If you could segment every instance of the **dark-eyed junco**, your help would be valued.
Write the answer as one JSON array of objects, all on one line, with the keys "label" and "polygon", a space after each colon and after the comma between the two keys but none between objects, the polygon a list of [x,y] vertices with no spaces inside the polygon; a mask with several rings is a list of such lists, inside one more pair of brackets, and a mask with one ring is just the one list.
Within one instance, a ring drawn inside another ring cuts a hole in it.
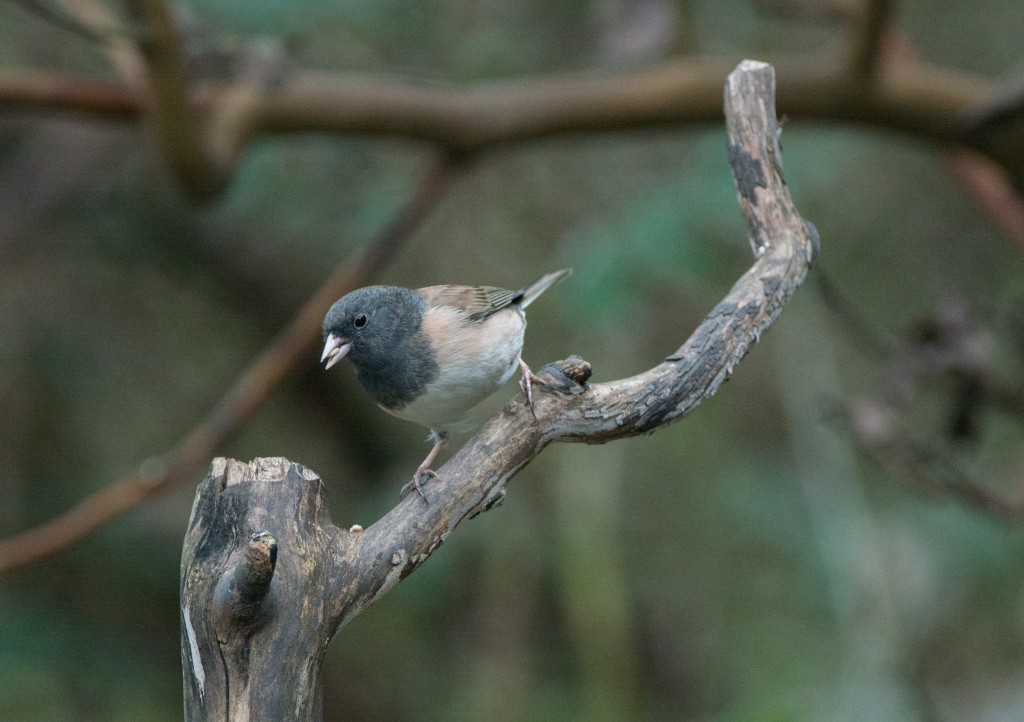
[{"label": "dark-eyed junco", "polygon": [[551,286],[571,273],[569,268],[547,274],[516,291],[484,286],[441,285],[415,289],[391,286],[370,286],[355,290],[335,302],[323,320],[324,345],[322,359],[327,370],[347,356],[355,367],[358,381],[383,410],[395,416],[429,427],[435,445],[402,491],[415,487],[423,498],[422,481],[435,474],[429,469],[452,429],[458,426],[468,411],[496,391],[519,369],[522,373],[521,386],[532,406],[531,382],[536,379],[521,357],[526,323],[524,309]]}]

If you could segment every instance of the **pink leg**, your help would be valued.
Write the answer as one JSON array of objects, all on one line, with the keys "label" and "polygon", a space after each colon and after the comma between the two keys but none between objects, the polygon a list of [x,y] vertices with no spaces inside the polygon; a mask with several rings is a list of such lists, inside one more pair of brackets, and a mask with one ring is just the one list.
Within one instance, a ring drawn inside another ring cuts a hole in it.
[{"label": "pink leg", "polygon": [[520,387],[527,399],[528,404],[535,418],[536,414],[533,403],[532,387],[534,382],[538,383],[542,385],[546,385],[542,379],[535,375],[520,355],[518,359],[521,372]]},{"label": "pink leg", "polygon": [[432,431],[435,442],[430,452],[414,473],[413,478],[402,487],[400,494],[404,495],[414,488],[425,501],[427,500],[422,488],[425,481],[431,477],[437,477],[436,472],[432,471],[430,468],[444,444],[446,440],[446,434],[436,432]]}]

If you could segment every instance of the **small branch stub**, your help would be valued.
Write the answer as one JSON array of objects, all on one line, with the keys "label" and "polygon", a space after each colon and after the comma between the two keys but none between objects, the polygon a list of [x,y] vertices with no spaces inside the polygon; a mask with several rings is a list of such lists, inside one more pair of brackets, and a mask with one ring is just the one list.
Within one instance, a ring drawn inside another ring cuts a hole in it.
[{"label": "small branch stub", "polygon": [[259,531],[251,535],[243,557],[234,569],[224,575],[218,585],[214,602],[218,610],[218,618],[223,626],[252,622],[260,612],[266,609],[277,558],[277,542],[268,531]]}]

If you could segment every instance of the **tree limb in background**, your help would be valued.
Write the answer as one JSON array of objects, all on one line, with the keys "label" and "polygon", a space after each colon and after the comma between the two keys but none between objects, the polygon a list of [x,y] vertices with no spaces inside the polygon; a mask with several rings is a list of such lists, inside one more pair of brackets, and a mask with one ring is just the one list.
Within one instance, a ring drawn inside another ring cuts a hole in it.
[{"label": "tree limb in background", "polygon": [[207,416],[172,449],[143,463],[138,471],[102,488],[66,512],[46,523],[0,542],[0,574],[67,548],[122,514],[153,498],[197,477],[216,451],[263,402],[279,382],[304,363],[317,360],[313,348],[319,342],[323,315],[338,297],[365,283],[387,265],[423,220],[437,205],[458,174],[456,161],[444,158],[428,171],[412,196],[396,218],[354,262],[347,262],[331,275],[278,335],[243,372]]},{"label": "tree limb in background", "polygon": [[957,176],[972,200],[999,229],[1003,234],[1014,243],[1019,252],[1024,253],[1024,197],[1016,191],[1003,168],[979,153],[966,150],[952,150],[946,156],[950,167]]},{"label": "tree limb in background", "polygon": [[[140,52],[135,38],[128,32],[120,18],[103,3],[97,0],[52,0],[54,11],[64,14],[70,23],[78,26],[81,34],[87,35],[97,42],[112,66],[125,84],[138,95],[139,89],[145,86],[145,62]],[[74,85],[75,81],[65,78],[69,85]],[[34,0],[22,0],[27,3]]]},{"label": "tree limb in background", "polygon": [[24,11],[76,35],[97,43],[103,42],[104,37],[95,29],[58,5],[52,4],[46,0],[8,0],[13,4],[21,7]]},{"label": "tree limb in background", "polygon": [[[189,85],[183,67],[177,28],[163,0],[131,0],[128,6],[141,24],[137,48],[104,10],[89,0],[54,0],[78,25],[100,38],[127,86],[36,72],[0,72],[0,107],[82,112],[109,117],[137,117],[153,97],[154,123],[165,157],[187,193],[197,200],[210,200],[226,186],[239,158],[257,136],[268,134],[320,132],[404,137],[464,151],[570,133],[603,132],[717,121],[719,79],[731,69],[731,61],[707,57],[670,60],[648,69],[609,76],[565,76],[445,87],[363,75],[297,72],[266,86],[254,85],[251,78]],[[875,125],[950,145],[979,149],[1004,168],[1019,191],[1024,186],[1024,105],[1019,82],[1013,84],[1012,103],[1006,103],[1007,94],[982,77],[949,71],[917,62],[900,62],[883,48],[890,31],[895,0],[829,3],[830,13],[852,27],[844,58],[819,55],[779,59],[779,106],[790,119]],[[998,108],[999,123],[977,123],[992,107]],[[139,79],[148,74],[150,90]]]},{"label": "tree limb in background", "polygon": [[[927,494],[949,497],[993,516],[1018,523],[1024,518],[1024,489],[1011,498],[1005,498],[962,469],[957,450],[976,443],[984,413],[993,409],[1024,421],[1024,393],[1012,378],[1008,380],[997,370],[997,341],[963,301],[954,299],[941,304],[931,317],[918,324],[914,335],[890,349],[874,390],[843,404],[836,416],[849,433],[858,451],[893,477],[904,480],[911,489]],[[909,427],[915,404],[919,404],[925,389],[940,386],[944,394],[939,398],[946,413],[935,414],[942,427],[930,440],[915,435]]]},{"label": "tree limb in background", "polygon": [[840,414],[840,420],[848,426],[856,449],[892,477],[903,480],[910,490],[926,495],[955,500],[969,508],[973,508],[995,518],[1017,524],[1024,520],[1024,494],[1018,493],[1013,497],[1004,497],[963,470],[954,458],[947,446],[917,438],[903,424],[897,414],[876,399],[859,399],[847,404]]},{"label": "tree limb in background", "polygon": [[[40,98],[44,92],[67,92],[69,98],[95,109],[117,115],[125,110],[125,89],[134,96],[132,105],[135,114],[146,108],[164,159],[188,197],[196,201],[208,201],[220,193],[231,178],[228,170],[218,165],[206,146],[207,138],[200,109],[193,106],[184,60],[177,19],[164,0],[127,0],[125,7],[131,19],[129,28],[103,5],[92,0],[55,0],[53,7],[43,0],[16,0],[27,10],[59,26],[73,31],[99,44],[127,87],[118,92],[114,83],[100,83],[32,74],[25,78],[12,77],[13,88],[25,91],[28,97]],[[105,100],[110,104],[105,109],[100,103]]]},{"label": "tree limb in background", "polygon": [[186,195],[196,201],[207,201],[218,195],[230,179],[229,173],[215,164],[206,146],[207,135],[198,109],[192,106],[175,19],[163,0],[128,0],[125,4],[141,35],[138,46],[145,65],[149,91],[150,119],[164,158]]},{"label": "tree limb in background", "polygon": [[[248,464],[217,458],[199,489],[184,544],[182,572],[182,646],[187,719],[234,718],[245,710],[260,710],[260,718],[312,720],[321,718],[320,670],[327,644],[335,633],[424,562],[463,521],[502,502],[507,481],[553,441],[599,443],[649,433],[687,415],[719,388],[802,282],[819,247],[816,232],[796,211],[781,173],[781,153],[774,101],[775,78],[772,66],[746,60],[727,78],[725,103],[729,156],[756,261],[683,345],[660,364],[634,377],[588,386],[589,364],[574,358],[543,368],[548,387],[535,386],[534,414],[519,394],[446,463],[425,488],[429,504],[413,493],[369,528],[338,529],[328,518],[322,483],[315,473],[284,459],[261,459]],[[252,577],[256,582],[241,590],[238,580]]]},{"label": "tree limb in background", "polygon": [[[720,79],[732,68],[728,60],[698,58],[667,61],[649,69],[607,76],[563,76],[463,85],[425,84],[390,78],[297,71],[275,87],[254,94],[244,106],[221,109],[222,98],[232,95],[230,85],[207,84],[191,100],[200,116],[211,119],[211,131],[229,129],[207,140],[222,161],[236,159],[255,138],[266,134],[317,133],[402,137],[453,149],[474,150],[560,135],[656,128],[718,122]],[[838,122],[873,125],[952,145],[964,144],[961,125],[966,113],[985,102],[995,86],[982,77],[928,67],[887,67],[867,96],[863,81],[847,78],[830,57],[779,59],[778,103],[790,120]],[[141,112],[142,100],[125,101],[135,91],[115,83],[91,83],[92,95],[81,92],[82,80],[33,72],[29,84],[20,73],[0,73],[0,107],[80,112],[133,119]],[[1024,174],[1024,151],[1014,152],[993,158],[1014,174]],[[108,109],[95,102],[100,97],[112,99]]]},{"label": "tree limb in background", "polygon": [[894,11],[895,0],[863,0],[856,19],[850,45],[848,64],[848,70],[854,78],[868,81],[873,80],[878,73],[880,62],[884,59],[881,46],[888,22]]},{"label": "tree limb in background", "polygon": [[[1024,197],[1021,193],[1024,168],[996,164],[993,159],[967,147],[950,149],[946,154],[949,165],[971,198],[999,228],[1020,250],[1024,252]],[[993,87],[983,105],[970,108],[963,119],[959,132],[963,138],[974,138],[980,146],[985,144],[984,135],[991,135],[991,141],[996,142],[1001,135],[998,128],[987,134],[983,131],[987,125],[993,124],[996,116],[1012,123],[1015,117],[1018,123],[1024,124],[1024,103],[1013,104],[1012,97],[1024,98],[1024,75],[1020,75],[1004,88]],[[920,55],[906,33],[890,25],[884,31],[881,61],[891,65],[898,63],[904,66],[923,65]]]}]

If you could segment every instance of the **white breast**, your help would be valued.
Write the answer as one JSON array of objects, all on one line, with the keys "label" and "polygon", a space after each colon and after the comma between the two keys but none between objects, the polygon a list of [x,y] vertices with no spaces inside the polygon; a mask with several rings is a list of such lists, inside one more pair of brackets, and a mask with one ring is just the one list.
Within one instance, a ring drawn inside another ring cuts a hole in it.
[{"label": "white breast", "polygon": [[[423,331],[433,340],[439,368],[439,376],[426,386],[424,393],[413,402],[397,410],[385,410],[398,417],[415,422],[437,431],[444,431],[458,424],[468,411],[500,388],[515,373],[522,348],[526,323],[522,310],[517,307],[505,308],[479,323],[467,323],[460,311],[447,307],[430,308],[424,318]],[[438,344],[435,339],[446,339]]]}]

